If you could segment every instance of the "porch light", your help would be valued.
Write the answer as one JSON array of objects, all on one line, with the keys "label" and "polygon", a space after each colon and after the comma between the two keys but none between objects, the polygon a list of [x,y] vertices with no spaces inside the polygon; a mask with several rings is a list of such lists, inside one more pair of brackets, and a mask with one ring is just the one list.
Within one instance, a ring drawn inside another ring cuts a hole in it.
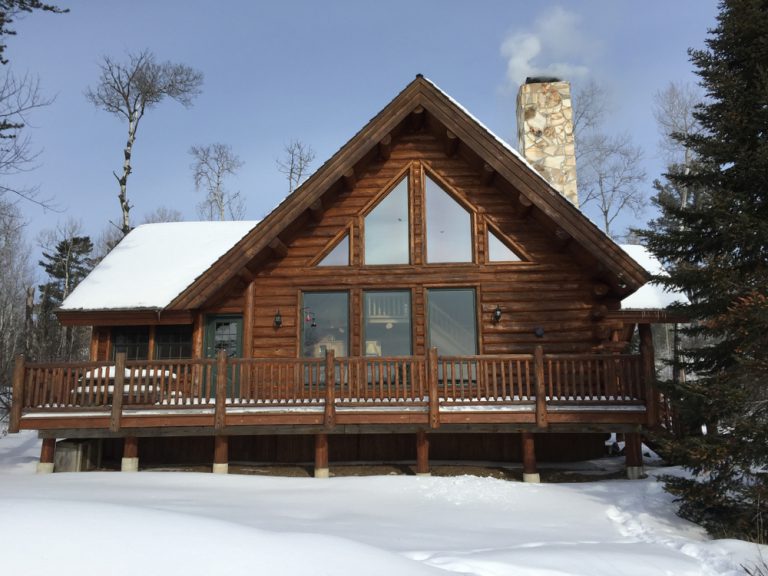
[{"label": "porch light", "polygon": [[276,329],[279,329],[282,325],[282,317],[279,309],[277,309],[277,310],[274,317],[273,324]]},{"label": "porch light", "polygon": [[499,323],[502,317],[502,310],[498,304],[492,314],[492,322],[495,324]]},{"label": "porch light", "polygon": [[545,334],[544,328],[540,326],[539,326],[534,329],[534,335],[538,338],[543,338]]}]

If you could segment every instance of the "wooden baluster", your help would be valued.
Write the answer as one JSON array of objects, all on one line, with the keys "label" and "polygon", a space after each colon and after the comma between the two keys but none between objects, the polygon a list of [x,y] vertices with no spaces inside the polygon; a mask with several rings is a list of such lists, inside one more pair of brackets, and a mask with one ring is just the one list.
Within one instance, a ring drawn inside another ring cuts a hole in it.
[{"label": "wooden baluster", "polygon": [[544,365],[543,348],[539,344],[534,351],[535,374],[536,394],[536,425],[543,428],[548,426],[547,415],[546,392],[544,377]]},{"label": "wooden baluster", "polygon": [[325,367],[326,392],[325,399],[324,424],[327,429],[335,427],[335,354],[333,349],[329,348],[326,352]]},{"label": "wooden baluster", "polygon": [[438,361],[437,348],[430,348],[428,352],[427,367],[427,373],[429,396],[429,418],[430,428],[436,429],[440,426],[439,404],[438,381]]}]

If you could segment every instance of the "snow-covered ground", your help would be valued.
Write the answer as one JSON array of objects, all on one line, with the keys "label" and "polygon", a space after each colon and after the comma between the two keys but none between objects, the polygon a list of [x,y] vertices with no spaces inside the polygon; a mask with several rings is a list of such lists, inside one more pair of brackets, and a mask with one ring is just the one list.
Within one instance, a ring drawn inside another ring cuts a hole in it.
[{"label": "snow-covered ground", "polygon": [[744,573],[739,564],[754,564],[761,551],[755,545],[733,540],[710,540],[701,529],[676,517],[671,499],[655,480],[536,485],[467,476],[445,478],[402,476],[348,477],[325,480],[173,472],[33,474],[40,444],[33,433],[0,438],[0,505],[2,574],[25,576],[48,574],[67,575],[302,575],[427,575],[450,574],[500,576],[736,575]]}]

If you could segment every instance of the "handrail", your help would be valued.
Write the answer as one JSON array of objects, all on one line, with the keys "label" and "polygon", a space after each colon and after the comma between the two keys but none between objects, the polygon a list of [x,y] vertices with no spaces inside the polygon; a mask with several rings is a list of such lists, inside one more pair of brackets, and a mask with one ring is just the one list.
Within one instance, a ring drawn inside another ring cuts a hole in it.
[{"label": "handrail", "polygon": [[[297,358],[218,358],[159,360],[124,360],[117,362],[29,363],[17,360],[13,385],[12,429],[25,412],[100,410],[112,413],[112,428],[119,428],[123,410],[161,407],[165,409],[216,408],[217,422],[222,423],[226,407],[250,407],[348,406],[361,409],[367,406],[418,406],[428,411],[431,427],[439,426],[441,406],[526,406],[535,411],[538,425],[546,425],[547,406],[575,406],[646,405],[650,388],[641,355],[627,354],[548,354],[539,351],[535,354],[503,354],[435,357],[432,361],[429,356]],[[326,421],[335,419],[334,409],[327,407]],[[117,375],[115,365],[125,367]]]}]

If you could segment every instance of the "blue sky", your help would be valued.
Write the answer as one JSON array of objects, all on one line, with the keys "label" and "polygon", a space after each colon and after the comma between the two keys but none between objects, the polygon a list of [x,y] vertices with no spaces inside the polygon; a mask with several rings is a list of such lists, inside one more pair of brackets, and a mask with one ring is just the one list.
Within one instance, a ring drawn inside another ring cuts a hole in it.
[{"label": "blue sky", "polygon": [[657,152],[658,135],[652,113],[653,95],[673,81],[695,81],[687,55],[688,47],[703,47],[707,29],[715,26],[716,0],[687,0],[528,2],[513,0],[462,2],[452,0],[367,2],[253,1],[126,1],[79,2],[60,0],[56,4],[72,9],[65,16],[37,13],[16,22],[18,36],[9,38],[7,51],[14,72],[38,74],[45,95],[55,96],[55,102],[31,116],[33,144],[42,150],[38,169],[22,178],[40,186],[42,197],[53,197],[64,213],[49,212],[30,204],[23,205],[30,238],[70,216],[82,220],[84,231],[96,238],[118,216],[117,185],[111,171],[120,171],[127,127],[115,117],[92,106],[82,94],[98,80],[100,59],[104,54],[120,60],[129,52],[150,49],[159,59],[185,63],[205,73],[203,91],[189,110],[169,100],[147,113],[139,128],[128,189],[134,223],[159,206],[177,208],[189,219],[197,219],[196,205],[202,197],[194,191],[189,146],[228,143],[246,164],[228,186],[245,194],[248,219],[260,219],[285,195],[288,185],[274,163],[289,140],[300,139],[316,151],[316,169],[419,73],[426,75],[500,136],[516,145],[515,102],[517,83],[530,73],[556,73],[577,84],[592,77],[610,92],[611,108],[604,128],[609,132],[628,131],[645,151],[648,193],[664,166]]}]

